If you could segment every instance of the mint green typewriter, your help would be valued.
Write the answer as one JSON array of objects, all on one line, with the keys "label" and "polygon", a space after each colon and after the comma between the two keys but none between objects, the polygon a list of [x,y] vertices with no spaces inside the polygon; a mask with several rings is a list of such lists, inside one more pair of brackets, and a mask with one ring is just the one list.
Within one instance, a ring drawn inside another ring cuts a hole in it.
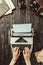
[{"label": "mint green typewriter", "polygon": [[33,31],[32,24],[30,23],[28,24],[13,24],[11,29],[10,32],[9,39],[10,37],[10,43],[14,48],[14,46],[18,46],[22,49],[25,47],[33,48],[33,42],[34,30]]}]

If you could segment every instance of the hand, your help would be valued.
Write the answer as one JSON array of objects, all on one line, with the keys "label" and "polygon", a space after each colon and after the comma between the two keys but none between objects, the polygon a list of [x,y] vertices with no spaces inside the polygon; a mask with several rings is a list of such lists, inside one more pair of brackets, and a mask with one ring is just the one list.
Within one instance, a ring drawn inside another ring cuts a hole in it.
[{"label": "hand", "polygon": [[15,47],[14,49],[11,45],[11,48],[13,57],[9,65],[14,65],[19,57],[20,56],[20,52],[19,47]]},{"label": "hand", "polygon": [[20,53],[19,47],[14,47],[14,48],[11,46],[13,58],[11,58],[15,61],[17,61],[18,57],[19,59]]},{"label": "hand", "polygon": [[27,47],[25,47],[23,51],[24,61],[25,59],[26,65],[31,65],[30,61],[31,51],[32,53],[31,49],[30,49]]}]

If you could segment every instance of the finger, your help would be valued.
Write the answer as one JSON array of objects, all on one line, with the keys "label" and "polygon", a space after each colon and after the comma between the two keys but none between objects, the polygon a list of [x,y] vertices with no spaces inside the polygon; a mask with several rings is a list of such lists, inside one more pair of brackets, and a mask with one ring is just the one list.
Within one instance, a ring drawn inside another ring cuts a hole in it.
[{"label": "finger", "polygon": [[12,47],[11,45],[12,53],[13,51],[16,52],[17,48],[18,47]]},{"label": "finger", "polygon": [[26,50],[29,48],[27,47],[23,48]]},{"label": "finger", "polygon": [[11,48],[12,50],[12,46],[11,44]]},{"label": "finger", "polygon": [[27,47],[25,47],[25,52],[29,51],[29,48]]},{"label": "finger", "polygon": [[20,52],[19,47],[17,47],[16,54],[18,57],[20,54]]},{"label": "finger", "polygon": [[26,47],[24,48],[29,50],[29,47]]},{"label": "finger", "polygon": [[32,50],[32,48],[29,49],[27,46],[27,53],[31,54]]},{"label": "finger", "polygon": [[19,52],[19,48],[18,46],[16,52]]},{"label": "finger", "polygon": [[11,46],[11,50],[13,50],[12,44]]},{"label": "finger", "polygon": [[25,47],[25,54],[30,54],[30,49],[27,47]]},{"label": "finger", "polygon": [[31,48],[30,50],[27,46],[27,52],[30,53],[31,53]]},{"label": "finger", "polygon": [[27,50],[26,51],[27,47],[25,47],[23,51],[24,51],[24,54],[26,54]]},{"label": "finger", "polygon": [[20,49],[19,52],[18,56],[20,56]]},{"label": "finger", "polygon": [[31,53],[33,49],[33,45],[32,43],[30,50]]},{"label": "finger", "polygon": [[25,50],[23,50],[23,57],[25,54]]},{"label": "finger", "polygon": [[16,48],[13,48],[15,52],[17,51],[18,47],[14,47]]}]

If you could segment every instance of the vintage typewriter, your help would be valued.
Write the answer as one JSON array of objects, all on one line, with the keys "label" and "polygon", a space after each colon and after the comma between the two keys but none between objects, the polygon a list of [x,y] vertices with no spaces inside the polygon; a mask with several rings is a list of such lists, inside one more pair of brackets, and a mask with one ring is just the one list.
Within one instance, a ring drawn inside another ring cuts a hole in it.
[{"label": "vintage typewriter", "polygon": [[33,41],[34,31],[32,27],[32,24],[30,23],[28,24],[13,24],[11,29],[10,32],[10,44],[14,47],[15,46],[19,46],[21,48],[19,49],[24,49],[24,47],[34,48],[33,47]]}]

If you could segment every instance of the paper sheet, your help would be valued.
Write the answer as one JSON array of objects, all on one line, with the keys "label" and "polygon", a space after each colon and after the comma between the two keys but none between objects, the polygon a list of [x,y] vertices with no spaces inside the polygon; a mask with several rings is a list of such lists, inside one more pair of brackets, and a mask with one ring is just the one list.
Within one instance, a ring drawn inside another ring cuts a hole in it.
[{"label": "paper sheet", "polygon": [[2,2],[2,0],[0,0],[0,5]]},{"label": "paper sheet", "polygon": [[39,52],[38,56],[42,56],[43,58],[43,48],[40,53]]},{"label": "paper sheet", "polygon": [[12,10],[16,8],[15,7],[12,1],[10,0],[5,0],[6,4],[7,3],[10,8],[8,12],[4,14],[6,15],[12,13]]},{"label": "paper sheet", "polygon": [[6,13],[9,9],[9,7],[5,1],[4,0],[0,0],[0,17]]},{"label": "paper sheet", "polygon": [[15,7],[13,3],[12,4],[12,0],[8,0],[10,1],[12,10],[16,8]]},{"label": "paper sheet", "polygon": [[43,48],[41,51],[35,52],[35,56],[36,56],[38,62],[43,62]]}]

